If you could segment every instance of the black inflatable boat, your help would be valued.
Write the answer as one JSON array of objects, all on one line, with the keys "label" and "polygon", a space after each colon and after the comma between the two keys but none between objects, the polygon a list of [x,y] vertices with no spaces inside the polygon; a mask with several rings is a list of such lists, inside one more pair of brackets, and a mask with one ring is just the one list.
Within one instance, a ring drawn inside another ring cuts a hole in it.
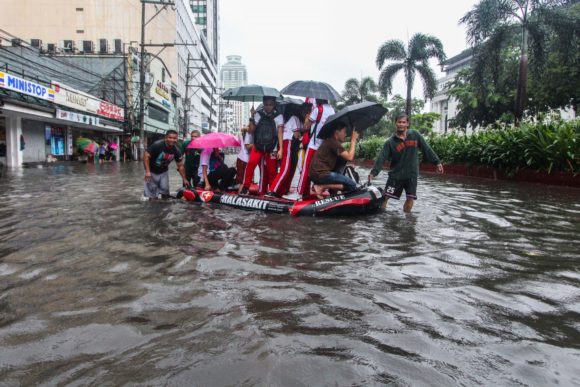
[{"label": "black inflatable boat", "polygon": [[189,201],[220,204],[242,209],[263,211],[273,213],[289,214],[293,216],[343,216],[369,214],[377,212],[384,199],[382,189],[372,186],[364,186],[350,192],[326,197],[322,199],[312,200],[294,200],[283,198],[275,198],[263,196],[247,195],[241,195],[233,192],[227,193],[222,193],[197,189],[183,189],[177,196]]}]

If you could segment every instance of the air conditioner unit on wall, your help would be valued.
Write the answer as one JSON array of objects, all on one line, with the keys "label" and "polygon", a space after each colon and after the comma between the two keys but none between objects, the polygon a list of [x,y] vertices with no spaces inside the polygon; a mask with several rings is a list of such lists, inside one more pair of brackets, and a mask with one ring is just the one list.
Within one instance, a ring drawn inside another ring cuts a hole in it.
[{"label": "air conditioner unit on wall", "polygon": [[106,39],[99,39],[99,54],[105,54],[109,53],[109,49],[108,40]]},{"label": "air conditioner unit on wall", "polygon": [[120,39],[114,39],[114,52],[115,54],[119,54],[123,53],[122,40]]},{"label": "air conditioner unit on wall", "polygon": [[31,46],[35,48],[42,49],[42,40],[40,39],[31,39]]},{"label": "air conditioner unit on wall", "polygon": [[75,44],[74,40],[63,40],[62,44],[62,48],[65,53],[74,53],[75,49]]},{"label": "air conditioner unit on wall", "polygon": [[85,54],[90,54],[94,53],[94,42],[89,40],[86,40],[82,41],[82,49]]}]

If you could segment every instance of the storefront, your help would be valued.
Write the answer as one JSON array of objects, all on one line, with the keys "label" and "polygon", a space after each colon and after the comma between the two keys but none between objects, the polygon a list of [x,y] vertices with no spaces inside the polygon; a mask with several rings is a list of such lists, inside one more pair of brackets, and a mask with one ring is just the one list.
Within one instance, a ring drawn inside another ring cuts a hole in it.
[{"label": "storefront", "polygon": [[[75,139],[82,136],[92,139],[97,143],[114,144],[114,159],[119,160],[119,137],[122,133],[122,122],[124,118],[124,109],[87,94],[53,81],[50,87],[21,78],[5,72],[0,72],[0,162],[11,167],[16,167],[26,163],[44,162],[48,159],[65,160],[73,160],[79,157]],[[65,106],[71,109],[55,108],[55,104]]]}]

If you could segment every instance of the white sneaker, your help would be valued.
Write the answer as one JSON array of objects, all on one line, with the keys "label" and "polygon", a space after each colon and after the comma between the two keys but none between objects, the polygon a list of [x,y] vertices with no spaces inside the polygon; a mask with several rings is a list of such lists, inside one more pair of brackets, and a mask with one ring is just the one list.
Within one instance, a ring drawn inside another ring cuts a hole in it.
[{"label": "white sneaker", "polygon": [[301,199],[301,195],[297,192],[293,192],[295,193],[290,193],[286,195],[283,195],[283,198],[293,200],[297,200]]}]

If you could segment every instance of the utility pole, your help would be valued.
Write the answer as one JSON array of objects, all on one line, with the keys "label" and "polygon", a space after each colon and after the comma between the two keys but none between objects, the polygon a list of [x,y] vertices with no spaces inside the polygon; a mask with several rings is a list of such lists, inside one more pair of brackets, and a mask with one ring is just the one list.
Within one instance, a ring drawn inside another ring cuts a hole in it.
[{"label": "utility pole", "polygon": [[140,53],[140,65],[139,69],[140,73],[139,96],[139,109],[140,107],[139,116],[140,133],[139,150],[139,160],[143,160],[145,145],[146,147],[144,124],[144,95],[145,73],[145,25],[146,27],[145,18],[145,7],[146,3],[142,1],[141,30]]},{"label": "utility pole", "polygon": [[[139,159],[142,160],[144,155],[144,151],[147,145],[146,143],[144,123],[145,101],[144,91],[145,83],[145,46],[162,46],[164,47],[173,46],[173,44],[150,45],[145,45],[145,28],[147,24],[169,5],[175,5],[174,1],[166,0],[141,0],[142,9],[141,10],[141,28],[140,51],[140,62],[139,69],[140,73],[139,94],[139,103],[140,101],[139,112],[140,138],[139,147]],[[158,4],[163,6],[149,21],[145,22],[145,16],[146,4]]]},{"label": "utility pole", "polygon": [[189,118],[188,113],[189,115],[190,102],[188,98],[189,98],[189,86],[190,74],[189,69],[190,71],[189,65],[191,58],[191,56],[189,52],[188,53],[186,72],[185,94],[184,103],[184,126],[183,133],[184,131],[184,136],[187,137],[187,134],[189,126]]}]

